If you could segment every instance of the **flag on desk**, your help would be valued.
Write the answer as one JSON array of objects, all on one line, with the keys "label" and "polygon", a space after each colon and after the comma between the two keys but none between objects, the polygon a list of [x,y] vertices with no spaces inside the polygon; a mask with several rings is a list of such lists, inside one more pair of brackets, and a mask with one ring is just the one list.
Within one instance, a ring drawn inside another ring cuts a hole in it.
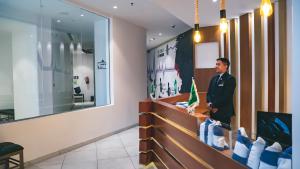
[{"label": "flag on desk", "polygon": [[197,90],[197,89],[194,78],[192,80],[192,84],[191,88],[190,95],[188,102],[188,109],[193,111],[195,108],[196,107],[199,105],[200,101],[199,96]]}]

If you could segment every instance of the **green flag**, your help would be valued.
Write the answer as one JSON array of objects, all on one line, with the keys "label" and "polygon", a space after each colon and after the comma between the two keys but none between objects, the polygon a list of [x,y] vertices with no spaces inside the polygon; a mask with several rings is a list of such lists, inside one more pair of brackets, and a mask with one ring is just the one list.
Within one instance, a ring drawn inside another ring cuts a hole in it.
[{"label": "green flag", "polygon": [[195,107],[199,105],[200,101],[197,90],[195,83],[194,78],[192,80],[192,84],[191,88],[190,95],[188,102],[188,106],[191,107],[195,108]]}]

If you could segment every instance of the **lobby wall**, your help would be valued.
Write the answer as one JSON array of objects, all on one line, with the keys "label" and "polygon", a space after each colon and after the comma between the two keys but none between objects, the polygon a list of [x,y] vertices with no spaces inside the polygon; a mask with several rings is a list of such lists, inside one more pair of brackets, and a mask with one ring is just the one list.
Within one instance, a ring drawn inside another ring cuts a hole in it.
[{"label": "lobby wall", "polygon": [[289,100],[290,96],[290,80],[289,76],[291,68],[289,66],[291,55],[289,51],[288,43],[291,39],[287,30],[289,26],[288,27],[289,18],[287,17],[289,5],[287,5],[288,0],[284,0],[274,3],[274,14],[267,18],[267,19],[260,16],[259,9],[255,9],[251,12],[242,15],[238,18],[231,19],[229,22],[229,31],[224,41],[225,55],[231,60],[231,73],[237,78],[237,84],[235,102],[236,115],[235,120],[233,120],[237,127],[241,126],[246,128],[248,133],[254,137],[256,134],[256,111],[262,111],[291,113]]},{"label": "lobby wall", "polygon": [[192,29],[179,35],[173,39],[154,48],[148,51],[147,58],[147,68],[148,90],[148,96],[154,98],[162,98],[177,95],[181,93],[189,92],[191,86],[193,74],[193,39],[192,41],[193,33]]},{"label": "lobby wall", "polygon": [[[146,33],[145,29],[118,18],[112,16],[111,21],[111,72],[111,88],[112,104],[107,106],[92,108],[37,118],[9,123],[1,124],[0,129],[0,142],[9,141],[22,145],[25,149],[25,161],[30,161],[56,152],[74,145],[76,145],[118,130],[134,125],[138,123],[138,102],[146,98],[147,88],[147,80],[145,76],[146,72]],[[84,8],[96,13],[103,14],[89,6],[83,6],[74,0],[72,2],[77,4]]]}]

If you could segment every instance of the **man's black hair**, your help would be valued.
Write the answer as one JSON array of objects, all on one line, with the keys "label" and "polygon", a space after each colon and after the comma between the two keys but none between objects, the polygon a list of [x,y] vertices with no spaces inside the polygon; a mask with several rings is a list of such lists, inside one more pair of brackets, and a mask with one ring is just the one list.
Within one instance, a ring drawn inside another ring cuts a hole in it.
[{"label": "man's black hair", "polygon": [[226,58],[218,58],[217,61],[221,61],[223,64],[227,65],[227,69],[229,69],[230,65],[230,61]]}]

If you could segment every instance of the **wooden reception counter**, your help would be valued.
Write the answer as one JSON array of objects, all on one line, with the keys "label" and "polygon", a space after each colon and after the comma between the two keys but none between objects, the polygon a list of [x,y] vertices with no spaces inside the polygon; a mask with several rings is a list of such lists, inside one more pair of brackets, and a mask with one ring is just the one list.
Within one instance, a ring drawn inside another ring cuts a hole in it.
[{"label": "wooden reception counter", "polygon": [[175,106],[175,102],[187,101],[189,97],[189,94],[184,94],[174,97],[152,101],[152,100],[143,101],[139,103],[139,127],[140,125],[139,133],[140,143],[139,147],[140,155],[140,163],[146,165],[152,162],[160,169],[179,169],[183,168],[192,169],[245,169],[245,167],[231,159],[231,151],[229,150],[221,152],[201,142],[198,138],[198,132],[200,124],[203,121],[208,117],[206,106],[206,93],[199,93],[201,103],[196,110],[195,115],[191,115],[184,109]]}]

